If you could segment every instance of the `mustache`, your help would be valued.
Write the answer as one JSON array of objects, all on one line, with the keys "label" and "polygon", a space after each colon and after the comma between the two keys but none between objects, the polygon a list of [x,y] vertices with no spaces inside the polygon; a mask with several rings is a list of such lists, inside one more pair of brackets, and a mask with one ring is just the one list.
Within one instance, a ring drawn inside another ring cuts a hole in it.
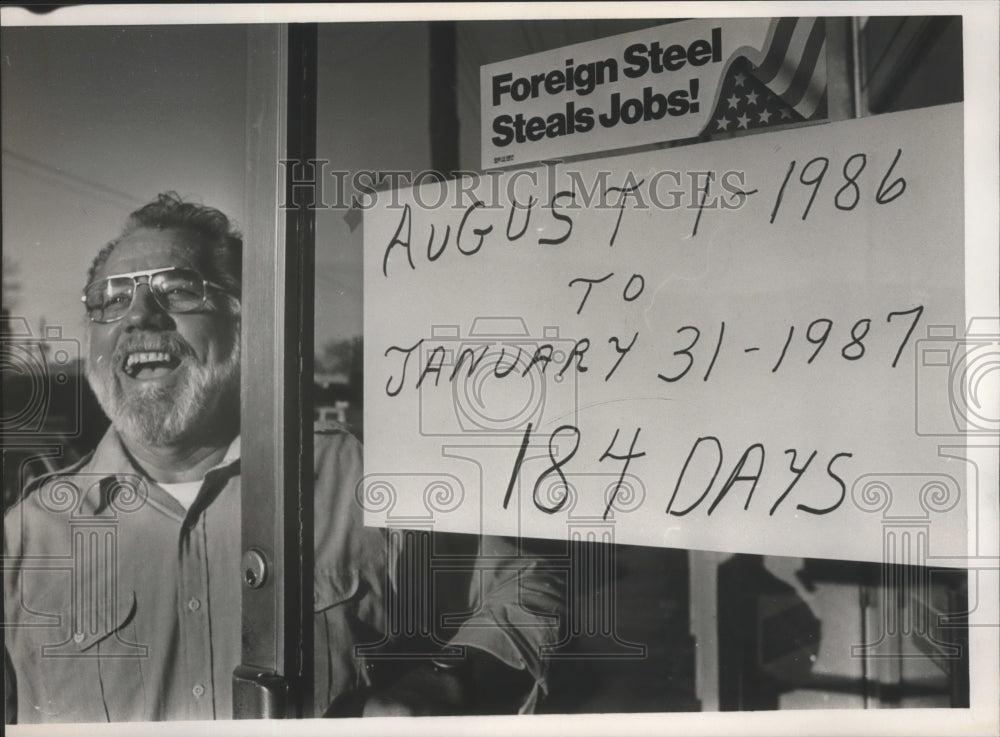
[{"label": "mustache", "polygon": [[125,336],[115,348],[112,359],[112,365],[121,366],[127,355],[134,352],[166,352],[178,358],[191,357],[197,357],[193,347],[181,336],[175,333],[138,333]]}]

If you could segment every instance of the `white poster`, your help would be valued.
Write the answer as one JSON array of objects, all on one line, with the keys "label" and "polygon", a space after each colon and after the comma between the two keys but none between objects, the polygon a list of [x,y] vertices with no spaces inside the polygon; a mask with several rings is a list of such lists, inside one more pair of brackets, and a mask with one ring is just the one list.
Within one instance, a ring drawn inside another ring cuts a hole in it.
[{"label": "white poster", "polygon": [[[937,452],[940,436],[991,431],[987,416],[948,387],[957,372],[974,370],[974,335],[965,335],[961,141],[941,134],[961,127],[962,105],[952,105],[652,153],[530,169],[385,194],[365,221],[366,411],[372,413],[366,440],[367,495],[391,495],[396,506],[372,515],[373,522],[433,515],[435,529],[561,539],[576,525],[613,528],[617,543],[880,562],[895,519],[906,518],[930,556],[963,556],[966,550],[965,459]],[[995,326],[976,324],[969,329],[988,338]]]}]

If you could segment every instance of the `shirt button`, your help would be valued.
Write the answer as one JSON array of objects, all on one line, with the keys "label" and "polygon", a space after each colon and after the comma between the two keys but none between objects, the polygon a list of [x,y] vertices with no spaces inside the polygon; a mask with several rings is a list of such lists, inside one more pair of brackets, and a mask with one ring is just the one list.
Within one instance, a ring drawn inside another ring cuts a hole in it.
[{"label": "shirt button", "polygon": [[74,642],[80,644],[85,638],[84,633],[80,632],[76,632],[73,636]]},{"label": "shirt button", "polygon": [[201,606],[201,601],[197,598],[191,598],[188,603],[188,608],[192,611],[198,611]]},{"label": "shirt button", "polygon": [[204,686],[200,684],[195,684],[192,690],[193,695],[197,698],[199,698],[203,696],[205,692]]}]

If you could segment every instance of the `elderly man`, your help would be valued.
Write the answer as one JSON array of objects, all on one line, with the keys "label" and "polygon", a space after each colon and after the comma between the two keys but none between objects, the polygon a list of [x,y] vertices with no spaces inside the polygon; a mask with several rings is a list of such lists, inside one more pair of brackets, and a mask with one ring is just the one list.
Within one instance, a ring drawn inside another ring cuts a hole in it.
[{"label": "elderly man", "polygon": [[[88,318],[87,378],[113,425],[93,453],[69,470],[34,482],[5,517],[5,654],[16,681],[7,688],[20,722],[231,718],[233,670],[240,660],[240,447],[239,428],[241,241],[225,214],[167,195],[131,214],[121,235],[102,249],[93,262],[82,297]],[[382,640],[393,564],[383,531],[363,527],[354,491],[361,474],[360,444],[344,430],[328,427],[315,437],[315,712],[379,714],[457,713],[470,709],[469,698],[477,692],[497,695],[496,708],[531,709],[544,683],[541,649],[557,639],[552,621],[564,603],[553,580],[501,540],[482,540],[492,556],[467,610],[476,612],[456,631],[450,643],[467,647],[468,665],[454,669],[424,662],[381,685],[356,655],[355,646]]]}]

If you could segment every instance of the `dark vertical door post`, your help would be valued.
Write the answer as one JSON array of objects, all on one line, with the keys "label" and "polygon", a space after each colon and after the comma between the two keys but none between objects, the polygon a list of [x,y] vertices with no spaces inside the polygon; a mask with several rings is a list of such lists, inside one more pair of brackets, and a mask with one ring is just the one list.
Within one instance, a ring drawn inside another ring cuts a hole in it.
[{"label": "dark vertical door post", "polygon": [[459,133],[457,93],[457,40],[456,25],[454,21],[439,21],[429,23],[430,144],[432,168],[447,176],[459,167]]},{"label": "dark vertical door post", "polygon": [[280,718],[312,716],[312,548],[312,416],[314,211],[305,200],[300,208],[291,196],[293,182],[315,156],[316,28],[315,24],[251,26],[247,36],[248,78],[242,326],[242,567],[242,661],[234,673],[234,718]]}]

